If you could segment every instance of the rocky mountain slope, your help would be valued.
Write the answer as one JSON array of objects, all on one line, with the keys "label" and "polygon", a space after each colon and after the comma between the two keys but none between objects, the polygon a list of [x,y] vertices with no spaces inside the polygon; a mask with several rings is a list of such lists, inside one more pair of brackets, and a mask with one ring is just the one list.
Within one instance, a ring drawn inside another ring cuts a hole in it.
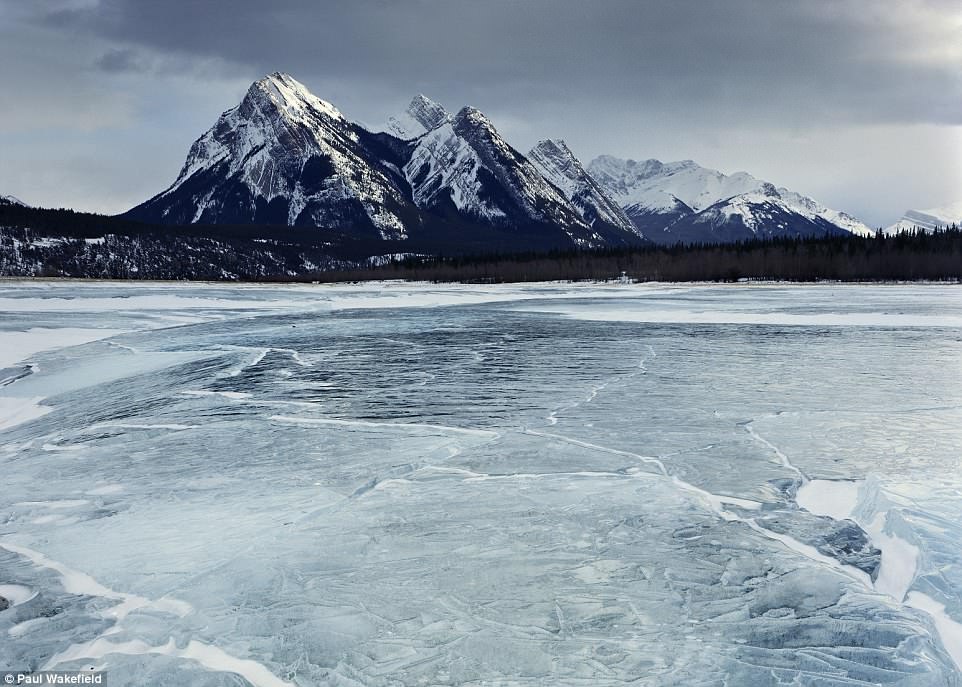
[{"label": "rocky mountain slope", "polygon": [[346,119],[334,106],[318,98],[289,75],[275,73],[253,84],[241,104],[224,113],[214,126],[194,143],[173,186],[126,214],[141,221],[171,224],[269,224],[316,227],[360,238],[393,241],[442,235],[445,241],[483,243],[482,236],[502,248],[597,247],[613,241],[620,244],[640,241],[633,229],[596,232],[566,197],[544,178],[530,161],[504,141],[490,121],[476,109],[466,107],[453,116],[422,95],[415,98],[405,114],[388,125],[392,132],[376,133]]},{"label": "rocky mountain slope", "polygon": [[16,197],[12,195],[0,195],[0,205],[17,205],[27,207],[26,203],[25,203]]},{"label": "rocky mountain slope", "polygon": [[620,204],[638,228],[656,243],[667,243],[718,240],[735,240],[752,236],[785,236],[842,231],[871,236],[871,229],[850,215],[826,207],[813,199],[758,179],[744,171],[729,175],[701,166],[690,160],[665,163],[654,159],[638,161],[601,155],[589,164],[588,171],[605,191]]},{"label": "rocky mountain slope", "polygon": [[398,148],[347,120],[335,107],[311,94],[302,84],[285,74],[275,73],[253,84],[240,104],[224,113],[212,128],[193,144],[177,180],[168,189],[127,213],[130,217],[145,221],[173,224],[271,224],[348,229],[365,236],[395,239],[406,236],[407,185],[396,167]]},{"label": "rocky mountain slope", "polygon": [[608,233],[633,232],[644,238],[644,233],[637,229],[625,212],[598,184],[562,140],[545,140],[538,143],[528,154],[528,158],[537,166],[543,177],[555,186],[576,208],[595,231]]},{"label": "rocky mountain slope", "polygon": [[863,223],[814,200],[743,173],[725,175],[690,162],[632,161],[602,155],[585,168],[563,141],[543,140],[526,155],[512,147],[483,113],[468,106],[453,114],[424,95],[415,96],[405,112],[390,119],[383,132],[373,132],[352,121],[287,74],[274,73],[252,84],[241,103],[226,112],[193,144],[179,176],[168,189],[128,212],[127,217],[146,222],[176,225],[267,225],[311,227],[348,240],[410,242],[422,250],[532,250],[569,247],[594,248],[636,244],[734,240],[756,236],[799,236],[839,232],[872,233]]},{"label": "rocky mountain slope", "polygon": [[904,230],[911,231],[919,228],[929,232],[938,227],[944,228],[951,225],[962,225],[962,201],[945,206],[926,210],[909,210],[895,223],[884,229],[886,233],[894,234]]},{"label": "rocky mountain slope", "polygon": [[443,123],[452,119],[451,115],[439,104],[422,94],[418,94],[412,100],[405,112],[389,118],[386,131],[404,140],[410,140],[438,127]]}]

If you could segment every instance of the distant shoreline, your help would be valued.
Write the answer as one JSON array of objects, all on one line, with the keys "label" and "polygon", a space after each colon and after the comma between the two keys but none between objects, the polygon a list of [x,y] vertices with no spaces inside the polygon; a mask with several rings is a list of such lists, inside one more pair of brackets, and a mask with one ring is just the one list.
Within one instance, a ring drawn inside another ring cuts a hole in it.
[{"label": "distant shoreline", "polygon": [[379,279],[332,281],[239,280],[141,279],[61,276],[5,276],[0,276],[0,285],[20,282],[62,284],[81,283],[91,285],[163,285],[188,287],[197,285],[224,286],[304,288],[347,286],[389,286],[393,285],[435,287],[440,285],[477,286],[489,287],[519,285],[531,286],[572,285],[624,287],[693,286],[743,287],[758,286],[912,286],[962,286],[962,279],[933,280],[929,279],[907,280],[809,280],[741,279],[734,281],[699,280],[680,281],[634,280],[623,283],[615,279],[573,279],[565,280],[488,282],[468,281],[442,281],[391,279]]},{"label": "distant shoreline", "polygon": [[0,274],[4,277],[39,277],[259,283],[405,281],[444,283],[511,283],[561,281],[714,282],[761,281],[798,282],[954,282],[962,279],[962,230],[955,226],[929,233],[917,231],[867,237],[852,234],[781,238],[759,237],[739,242],[662,245],[638,245],[588,249],[541,248],[507,250],[497,242],[465,246],[416,240],[387,242],[350,240],[319,229],[235,226],[163,227],[78,213],[8,207],[0,216]]}]

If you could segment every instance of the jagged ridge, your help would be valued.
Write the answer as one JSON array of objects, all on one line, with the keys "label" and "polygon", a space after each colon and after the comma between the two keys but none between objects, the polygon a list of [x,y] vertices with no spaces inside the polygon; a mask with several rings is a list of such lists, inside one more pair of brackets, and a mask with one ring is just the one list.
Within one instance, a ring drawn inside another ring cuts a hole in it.
[{"label": "jagged ridge", "polygon": [[[387,133],[374,133],[344,117],[333,105],[314,96],[305,86],[286,74],[274,73],[252,84],[241,103],[222,114],[214,126],[193,144],[180,174],[168,189],[128,212],[128,216],[153,223],[258,224],[316,227],[356,239],[405,240],[413,235],[482,244],[490,238],[500,246],[549,247],[568,245],[591,247],[637,243],[649,238],[669,244],[698,234],[703,241],[745,233],[774,236],[829,231],[826,226],[868,233],[867,226],[801,195],[763,182],[745,173],[725,175],[690,162],[663,163],[653,159],[641,162],[601,156],[586,169],[562,141],[541,141],[527,157],[509,145],[480,110],[465,106],[455,116],[424,95],[415,96],[403,115],[390,119]],[[725,200],[729,207],[714,207]]]},{"label": "jagged ridge", "polygon": [[406,234],[403,211],[407,199],[403,179],[381,154],[373,135],[345,119],[334,106],[314,96],[301,84],[286,74],[275,73],[254,83],[238,106],[224,113],[214,126],[193,144],[177,180],[164,192],[130,211],[130,216],[148,221],[176,224],[197,223],[244,223],[306,225],[360,231],[387,239],[400,238]]},{"label": "jagged ridge", "polygon": [[944,228],[949,226],[962,224],[962,201],[945,206],[924,210],[907,210],[899,221],[885,228],[886,233],[893,234],[903,231],[912,231],[918,229],[930,232],[937,228]]},{"label": "jagged ridge", "polygon": [[[805,235],[809,232],[823,233],[829,224],[835,229],[863,235],[872,235],[871,229],[850,215],[827,208],[811,198],[758,179],[744,171],[728,175],[703,167],[690,160],[666,163],[652,159],[643,161],[625,160],[609,156],[600,156],[589,164],[588,170],[605,190],[620,203],[634,223],[651,239],[661,243],[718,240],[729,233],[717,231],[720,225],[732,221],[755,235]],[[731,234],[744,237],[744,231],[732,229]],[[751,217],[751,208],[759,208],[757,217]],[[717,206],[728,202],[729,212]],[[699,231],[698,226],[715,228]],[[710,209],[707,215],[696,217]]]},{"label": "jagged ridge", "polygon": [[643,232],[637,229],[623,209],[611,199],[585,169],[564,141],[560,140],[541,140],[528,154],[529,159],[537,166],[543,177],[555,186],[573,205],[594,230],[605,235],[609,240],[622,241],[635,237],[644,238]]}]

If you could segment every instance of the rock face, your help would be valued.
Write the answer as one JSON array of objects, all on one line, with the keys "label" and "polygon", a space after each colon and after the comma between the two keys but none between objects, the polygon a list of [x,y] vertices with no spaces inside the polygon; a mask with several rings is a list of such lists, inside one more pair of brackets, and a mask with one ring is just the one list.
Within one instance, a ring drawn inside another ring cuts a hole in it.
[{"label": "rock face", "polygon": [[682,242],[729,241],[755,237],[787,237],[841,233],[872,234],[871,229],[850,215],[826,207],[811,198],[758,179],[744,172],[727,175],[701,166],[690,160],[666,163],[652,159],[642,161],[628,160],[601,155],[589,164],[588,171],[613,200],[619,203],[636,226],[652,241],[666,244]]},{"label": "rock face", "polygon": [[137,219],[168,224],[268,224],[323,227],[381,239],[400,239],[406,235],[405,212],[408,205],[406,183],[396,168],[401,147],[346,120],[334,106],[312,95],[302,84],[285,74],[275,73],[253,84],[240,104],[224,113],[214,126],[193,144],[181,172],[170,188],[127,213]]},{"label": "rock face", "polygon": [[537,166],[543,177],[554,185],[575,207],[595,231],[603,232],[614,240],[626,234],[636,234],[640,237],[644,237],[644,232],[635,226],[623,209],[608,195],[585,169],[563,140],[545,140],[538,143],[528,154],[528,158]]},{"label": "rock face", "polygon": [[475,241],[493,229],[501,247],[587,247],[642,242],[632,227],[623,223],[592,230],[597,218],[589,219],[524,156],[509,145],[480,111],[466,106],[454,116],[423,95],[416,96],[404,114],[389,121],[387,133],[374,133],[346,119],[334,106],[316,97],[292,77],[277,72],[253,84],[241,104],[223,114],[214,126],[193,144],[179,176],[170,188],[127,213],[133,219],[168,224],[269,224],[318,227],[357,239],[405,240],[413,236],[421,239],[443,233],[446,242]]},{"label": "rock face", "polygon": [[398,116],[391,116],[388,121],[387,132],[406,140],[412,139],[438,127],[446,121],[451,120],[451,115],[439,104],[420,93],[411,102],[405,112]]},{"label": "rock face", "polygon": [[602,155],[585,168],[562,140],[542,140],[526,156],[508,144],[484,114],[468,106],[454,114],[424,95],[415,96],[403,114],[390,118],[384,132],[373,132],[350,120],[289,75],[276,72],[252,84],[241,103],[226,112],[192,146],[179,176],[168,189],[126,213],[131,219],[170,225],[201,224],[315,227],[333,240],[409,242],[421,251],[499,249],[593,248],[618,245],[738,240],[747,238],[821,235],[844,232],[871,234],[867,226],[846,214],[826,208],[814,200],[743,173],[726,175],[691,162],[633,161]]},{"label": "rock face", "polygon": [[576,246],[603,245],[605,240],[562,192],[543,177],[535,165],[506,142],[487,118],[477,109],[465,107],[452,118],[444,118],[439,125],[416,139],[410,160],[404,167],[404,173],[411,187],[414,201],[419,208],[441,215],[460,216],[503,227],[535,227],[548,234],[553,226],[560,228]]},{"label": "rock face", "polygon": [[17,205],[21,206],[28,207],[27,204],[12,195],[0,195],[0,205]]},{"label": "rock face", "polygon": [[886,233],[893,234],[903,231],[912,231],[918,229],[930,232],[938,227],[943,228],[953,225],[962,225],[962,201],[942,207],[925,210],[907,210],[899,221],[885,228]]}]

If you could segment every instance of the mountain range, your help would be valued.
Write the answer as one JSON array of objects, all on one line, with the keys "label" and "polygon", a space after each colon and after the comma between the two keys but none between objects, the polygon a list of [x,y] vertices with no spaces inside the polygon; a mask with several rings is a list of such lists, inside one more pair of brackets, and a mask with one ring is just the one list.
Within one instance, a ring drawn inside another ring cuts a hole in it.
[{"label": "mountain range", "polygon": [[292,77],[277,72],[254,83],[239,105],[223,113],[214,126],[193,144],[179,176],[168,189],[126,213],[129,218],[160,224],[268,224],[317,227],[337,237],[450,246],[491,246],[499,248],[584,247],[639,243],[642,237],[630,226],[608,226],[602,221],[591,222],[519,152],[509,145],[480,111],[466,106],[453,116],[425,98],[417,97],[393,133],[370,131],[345,118],[334,106],[316,97]]},{"label": "mountain range", "polygon": [[931,231],[937,227],[944,228],[951,225],[962,226],[962,200],[942,207],[924,210],[909,210],[895,223],[885,228],[885,233],[894,234],[903,231],[911,231],[917,229],[922,229],[926,231]]},{"label": "mountain range", "polygon": [[869,227],[848,214],[827,208],[813,199],[756,178],[744,171],[729,175],[700,166],[691,160],[665,163],[652,159],[643,161],[625,160],[605,155],[595,159],[588,165],[588,171],[629,216],[634,224],[656,243],[669,243],[707,241],[724,242],[763,236],[771,237],[845,232],[866,235],[874,233]]},{"label": "mountain range", "polygon": [[240,104],[226,111],[191,147],[180,173],[170,187],[124,214],[131,219],[160,224],[253,224],[319,228],[334,240],[364,240],[431,249],[533,249],[734,241],[747,238],[872,233],[867,226],[845,213],[826,208],[817,201],[743,173],[726,175],[688,161],[664,163],[654,160],[636,162],[603,155],[584,166],[563,141],[545,139],[525,155],[510,145],[482,112],[467,106],[453,114],[424,95],[415,96],[406,111],[389,119],[383,131],[372,131],[354,122],[288,75],[276,72],[252,84]]},{"label": "mountain range", "polygon": [[25,203],[16,197],[12,195],[0,195],[0,205],[15,205],[27,207]]}]

